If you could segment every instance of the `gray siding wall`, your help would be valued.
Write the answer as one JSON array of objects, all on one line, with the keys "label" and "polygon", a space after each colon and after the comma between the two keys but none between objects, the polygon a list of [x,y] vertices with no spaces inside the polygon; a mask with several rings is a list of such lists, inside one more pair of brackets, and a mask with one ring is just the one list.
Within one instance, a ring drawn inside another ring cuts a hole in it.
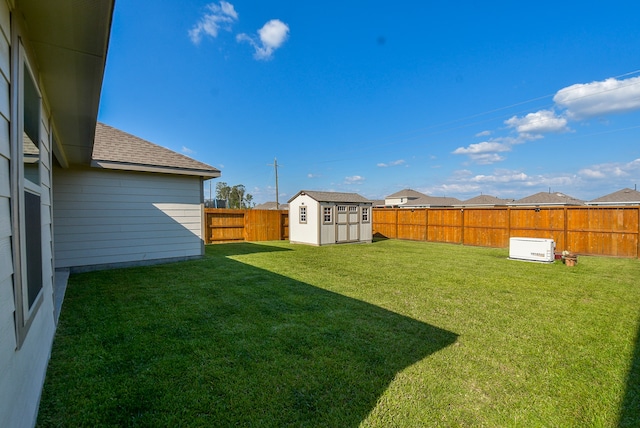
[{"label": "gray siding wall", "polygon": [[54,225],[56,267],[90,267],[99,268],[202,256],[204,251],[202,236],[201,180],[197,177],[92,169],[54,169]]},{"label": "gray siding wall", "polygon": [[[10,179],[10,140],[9,129],[10,105],[9,86],[10,72],[9,39],[9,12],[5,2],[0,2],[0,415],[6,410],[2,402],[8,398],[9,392],[3,380],[10,376],[12,359],[15,353],[16,343],[14,319],[15,304],[13,293],[13,262],[11,242]],[[0,416],[0,424],[4,426],[5,418]]]},{"label": "gray siding wall", "polygon": [[17,350],[15,318],[14,281],[14,263],[12,249],[12,228],[12,222],[20,221],[11,217],[11,178],[9,169],[11,156],[10,143],[10,62],[11,25],[9,9],[6,2],[0,0],[0,427],[28,427],[34,424],[55,328],[53,313],[53,273],[51,219],[51,171],[50,130],[48,126],[48,114],[42,105],[40,141],[41,162],[40,167],[42,246],[43,274],[42,303],[34,314],[24,341],[21,347]]}]

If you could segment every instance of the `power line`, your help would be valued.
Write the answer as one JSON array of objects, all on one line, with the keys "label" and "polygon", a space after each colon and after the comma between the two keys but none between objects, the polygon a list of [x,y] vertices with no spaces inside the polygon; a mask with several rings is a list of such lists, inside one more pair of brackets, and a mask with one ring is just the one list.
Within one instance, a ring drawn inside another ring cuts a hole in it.
[{"label": "power line", "polygon": [[[396,145],[412,140],[428,137],[453,131],[508,117],[504,115],[491,118],[437,130],[437,128],[445,127],[506,110],[555,96],[559,91],[553,93],[536,97],[523,101],[485,111],[421,128],[416,129],[399,134],[396,134],[398,138],[408,134],[418,134],[375,145],[364,143],[358,144],[358,148],[343,154],[358,153],[361,159],[363,150],[369,150]],[[589,97],[640,84],[640,81],[625,85],[593,92],[582,96],[570,99],[573,101]],[[347,160],[344,155],[339,158],[333,159],[329,159],[321,161],[315,160],[316,164],[337,162]],[[628,72],[609,78],[610,79],[616,79],[640,73],[640,69]],[[508,114],[507,116],[518,115],[531,110],[528,109]],[[571,92],[579,90],[585,85],[579,85],[565,92]],[[553,107],[556,103],[550,103],[539,108],[548,108]],[[542,123],[550,119],[540,119],[531,123]],[[433,130],[432,132],[424,133],[422,131]]]}]

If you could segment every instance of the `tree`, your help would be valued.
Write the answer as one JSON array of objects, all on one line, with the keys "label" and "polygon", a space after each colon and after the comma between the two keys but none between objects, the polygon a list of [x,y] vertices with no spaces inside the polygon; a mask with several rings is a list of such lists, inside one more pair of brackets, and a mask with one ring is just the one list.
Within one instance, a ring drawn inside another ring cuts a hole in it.
[{"label": "tree", "polygon": [[245,189],[244,185],[238,184],[240,185],[234,185],[231,190],[229,197],[229,204],[230,208],[237,208],[235,209],[243,208],[244,197]]},{"label": "tree", "polygon": [[245,196],[245,200],[247,204],[247,208],[251,208],[256,205],[254,204],[252,204],[253,196],[250,194],[246,194]]},{"label": "tree", "polygon": [[220,182],[216,184],[216,198],[224,200],[228,202],[228,208],[233,208],[238,209],[251,207],[252,195],[246,193],[245,186],[241,184],[235,185],[231,187],[225,182]]},{"label": "tree", "polygon": [[227,184],[226,182],[218,182],[216,185],[216,199],[227,200],[229,200],[231,189]]}]

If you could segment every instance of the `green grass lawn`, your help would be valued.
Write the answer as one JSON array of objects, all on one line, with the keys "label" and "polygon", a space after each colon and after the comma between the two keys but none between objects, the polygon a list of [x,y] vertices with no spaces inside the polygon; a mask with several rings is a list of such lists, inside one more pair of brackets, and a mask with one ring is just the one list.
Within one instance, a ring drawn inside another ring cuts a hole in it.
[{"label": "green grass lawn", "polygon": [[525,427],[640,426],[640,260],[580,257],[577,267],[510,261],[505,250],[385,239],[372,244],[313,247],[278,242],[208,245],[205,259],[190,262],[71,275],[40,406],[38,426],[252,426],[333,427],[520,426]]}]

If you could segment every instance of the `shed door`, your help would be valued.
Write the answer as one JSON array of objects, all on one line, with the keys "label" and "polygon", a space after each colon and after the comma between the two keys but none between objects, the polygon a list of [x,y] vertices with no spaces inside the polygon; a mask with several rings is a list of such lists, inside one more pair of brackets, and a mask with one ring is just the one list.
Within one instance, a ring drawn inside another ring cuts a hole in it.
[{"label": "shed door", "polygon": [[336,211],[336,243],[359,241],[359,207],[356,205],[338,205]]}]

